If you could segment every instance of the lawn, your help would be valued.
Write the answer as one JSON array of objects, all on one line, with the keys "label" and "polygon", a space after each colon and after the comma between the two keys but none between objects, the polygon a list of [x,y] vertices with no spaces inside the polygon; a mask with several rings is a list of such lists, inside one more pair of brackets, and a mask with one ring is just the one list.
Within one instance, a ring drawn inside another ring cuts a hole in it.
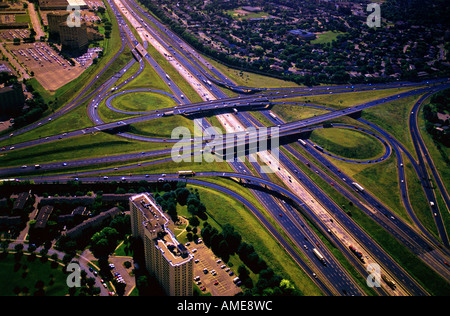
[{"label": "lawn", "polygon": [[111,104],[115,109],[132,112],[142,112],[173,107],[177,106],[177,103],[171,98],[163,94],[152,92],[135,92],[121,95],[117,97],[112,100]]},{"label": "lawn", "polygon": [[282,119],[284,121],[288,123],[306,119],[316,116],[328,113],[329,111],[321,109],[306,106],[290,104],[277,104],[272,107],[272,112]]},{"label": "lawn", "polygon": [[4,167],[40,164],[55,162],[62,162],[87,158],[113,156],[122,154],[137,153],[142,151],[155,150],[167,148],[167,144],[158,144],[128,140],[121,137],[101,132],[93,134],[88,134],[81,136],[68,139],[63,139],[58,141],[30,147],[19,150],[10,151],[0,157],[0,165]]},{"label": "lawn", "polygon": [[13,296],[17,295],[24,296],[30,296],[35,294],[38,289],[36,286],[38,281],[42,281],[45,296],[63,296],[68,294],[68,288],[66,282],[66,275],[64,274],[60,265],[54,262],[37,258],[32,259],[30,256],[23,255],[16,261],[14,253],[5,255],[0,255],[0,296]]},{"label": "lawn", "polygon": [[379,140],[359,131],[343,128],[323,128],[325,129],[314,130],[311,135],[310,140],[322,147],[328,152],[344,158],[361,160],[376,159],[382,156],[384,152],[384,146]]},{"label": "lawn", "polygon": [[229,10],[225,12],[234,19],[239,20],[246,20],[258,18],[270,17],[270,14],[260,11],[262,12],[250,12],[243,10],[240,6],[240,8],[233,10]]},{"label": "lawn", "polygon": [[296,83],[289,81],[283,80],[261,75],[243,71],[231,68],[224,65],[209,58],[205,58],[209,63],[230,79],[235,83],[240,86],[253,87],[278,88],[299,87]]},{"label": "lawn", "polygon": [[[308,96],[293,98],[282,99],[278,101],[285,102],[297,102],[304,103],[309,102],[316,105],[319,105],[335,109],[340,109],[362,104],[372,101],[380,99],[397,94],[403,92],[410,91],[416,89],[416,87],[408,87],[404,88],[385,89],[377,90],[365,91],[346,93],[341,93],[335,92],[332,94],[328,94],[312,96]],[[376,107],[382,107],[385,105],[380,105]]]},{"label": "lawn", "polygon": [[194,121],[188,119],[182,116],[177,115],[177,116],[164,117],[158,118],[160,119],[131,124],[128,131],[133,134],[144,136],[168,139],[172,139],[172,133],[175,128],[181,127],[185,127],[189,129],[193,136],[194,130]]},{"label": "lawn", "polygon": [[316,39],[311,41],[311,44],[323,44],[330,43],[334,40],[340,35],[346,34],[342,32],[327,31],[328,32],[319,33],[317,35],[316,33],[317,37]]}]

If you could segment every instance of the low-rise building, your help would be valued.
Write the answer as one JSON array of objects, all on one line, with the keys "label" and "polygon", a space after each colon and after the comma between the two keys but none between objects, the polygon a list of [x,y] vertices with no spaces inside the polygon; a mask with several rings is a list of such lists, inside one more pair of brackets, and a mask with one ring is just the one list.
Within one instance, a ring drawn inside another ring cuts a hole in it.
[{"label": "low-rise building", "polygon": [[0,116],[5,118],[14,116],[19,115],[25,103],[25,97],[23,91],[22,84],[14,84],[14,85],[3,87],[0,86]]}]

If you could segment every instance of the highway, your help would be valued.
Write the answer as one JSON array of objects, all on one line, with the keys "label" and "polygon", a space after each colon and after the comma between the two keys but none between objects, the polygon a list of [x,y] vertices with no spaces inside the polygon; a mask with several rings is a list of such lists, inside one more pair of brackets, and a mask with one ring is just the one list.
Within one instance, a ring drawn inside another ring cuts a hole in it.
[{"label": "highway", "polygon": [[[362,111],[411,96],[423,95],[410,114],[410,131],[417,155],[417,159],[390,135],[372,123],[356,118],[377,131],[373,136],[385,145],[385,153],[379,159],[361,162],[346,160],[351,163],[373,164],[388,159],[394,152],[397,158],[398,173],[403,204],[417,227],[412,227],[397,216],[367,190],[363,192],[356,190],[352,179],[331,163],[325,156],[342,159],[324,151],[318,151],[309,140],[303,154],[288,145],[281,146],[301,163],[308,164],[323,179],[371,218],[446,279],[450,280],[450,273],[447,265],[450,247],[441,209],[429,181],[432,175],[449,211],[448,194],[420,135],[417,125],[417,113],[422,102],[429,96],[450,86],[448,78],[416,83],[401,82],[379,85],[345,85],[328,87],[273,89],[238,86],[212,66],[191,47],[130,0],[108,0],[119,24],[122,43],[121,49],[107,65],[111,65],[127,44],[137,60],[132,60],[120,71],[85,97],[86,92],[94,85],[106,68],[76,96],[73,101],[51,116],[15,132],[14,136],[29,131],[65,114],[89,99],[87,114],[95,126],[3,147],[2,151],[18,150],[50,142],[57,145],[59,141],[105,130],[118,136],[141,141],[174,143],[179,141],[134,135],[126,132],[127,126],[139,122],[156,122],[166,113],[199,119],[195,122],[203,130],[211,126],[204,116],[214,114],[227,132],[222,138],[206,142],[204,138],[189,141],[194,153],[182,154],[181,158],[200,157],[204,150],[215,148],[216,158],[236,148],[235,137],[240,140],[237,146],[249,147],[260,140],[259,130],[264,126],[250,114],[254,111],[262,112],[274,125],[269,130],[270,135],[276,128],[281,140],[322,127],[317,125],[346,116],[353,117]],[[245,205],[280,243],[297,263],[327,295],[365,295],[363,291],[305,220],[303,216],[344,255],[362,276],[367,277],[367,264],[375,262],[382,266],[383,274],[396,281],[398,287],[394,290],[383,281],[382,288],[373,289],[380,295],[422,296],[427,294],[420,284],[415,280],[360,227],[313,181],[281,150],[278,157],[271,151],[264,150],[227,160],[235,173],[198,172],[195,178],[187,181],[207,186],[228,194]],[[59,176],[29,176],[30,173],[74,169],[91,165],[100,165],[153,159],[138,166],[149,166],[172,161],[171,150],[167,149],[52,163],[43,163],[38,166],[0,168],[0,178],[20,177],[40,183],[53,180],[66,181],[79,177],[84,182],[133,180],[158,181],[159,175],[135,175],[130,179],[125,174],[137,168],[137,164],[119,168],[110,167],[90,172],[72,172]],[[387,97],[339,110],[328,109],[327,113],[299,121],[286,123],[269,115],[271,106],[282,99],[306,96],[353,93],[357,91],[383,90],[410,86],[410,91],[396,93]],[[405,153],[419,177],[440,235],[440,240],[436,240],[423,226],[410,205],[401,152]],[[145,91],[165,94],[178,103],[177,107],[145,112],[131,112],[115,110],[111,104],[112,99],[125,94]],[[199,179],[217,177],[241,179],[295,245],[295,250],[254,206],[239,195],[225,188]],[[152,45],[202,98],[204,102],[193,104],[147,51],[147,45]],[[115,93],[140,75],[147,66],[152,67],[173,93],[149,89],[126,90]],[[107,123],[102,121],[97,110],[103,99],[110,110],[138,117]],[[140,65],[139,70],[118,86],[118,81],[137,61]],[[266,167],[285,185],[277,185],[262,171]],[[325,256],[326,265],[319,261],[312,251],[316,245]],[[233,98],[228,97],[215,84],[242,94]],[[364,253],[365,259],[363,264],[349,249],[349,245]],[[337,182],[315,165],[313,159],[341,180]],[[137,40],[125,21],[124,16],[141,38]],[[356,128],[351,125],[334,124],[333,128]],[[179,180],[178,175],[168,174],[166,180]],[[250,159],[255,175],[243,161]],[[124,171],[123,176],[112,176],[107,173]],[[298,252],[308,259],[303,261]],[[430,167],[431,176],[426,167],[426,163]],[[0,141],[11,138],[5,135]],[[314,272],[319,278],[312,278]]]},{"label": "highway", "polygon": [[[259,158],[267,165],[274,168],[273,171],[299,196],[310,208],[314,209],[314,213],[320,217],[322,221],[329,221],[327,210],[321,207],[315,197],[311,195],[301,183],[296,181],[292,181],[290,173],[287,169],[282,169],[278,167],[278,161],[270,152],[267,151],[258,153]],[[209,101],[216,98],[208,92],[202,89],[202,85],[188,69],[181,66],[179,62],[175,60],[162,45],[163,42],[160,38],[159,41],[154,38],[155,34],[149,34],[142,30],[141,26],[138,21],[139,17],[132,14],[130,16],[130,10],[126,10],[117,0],[116,2],[134,27],[141,30],[140,34],[143,39],[150,39],[150,43],[159,50],[161,54],[167,57],[170,62],[176,63],[176,67],[180,67],[180,72],[191,85],[194,89],[199,87],[199,94]],[[245,132],[239,121],[232,116],[228,115],[217,115],[217,117],[228,133],[234,133]],[[371,102],[363,106],[357,106],[349,109],[346,115],[348,115],[369,107],[382,103],[384,101],[389,101],[393,98],[398,98],[411,95],[411,91],[405,94],[401,94],[386,98],[382,101],[377,101]],[[359,244],[348,235],[347,231],[335,223],[334,227],[341,239],[350,239],[352,244]],[[292,126],[287,124],[280,128],[281,133],[292,131],[294,129],[298,129],[298,125]],[[343,114],[345,110],[337,114],[333,113],[333,118]],[[212,143],[217,149],[220,144]],[[329,120],[329,118],[318,118],[321,119]],[[220,152],[220,148],[215,150]],[[177,60],[180,60],[177,54]],[[313,125],[318,122],[312,122]],[[174,56],[176,52],[172,52]],[[257,158],[253,158],[255,162]]]}]

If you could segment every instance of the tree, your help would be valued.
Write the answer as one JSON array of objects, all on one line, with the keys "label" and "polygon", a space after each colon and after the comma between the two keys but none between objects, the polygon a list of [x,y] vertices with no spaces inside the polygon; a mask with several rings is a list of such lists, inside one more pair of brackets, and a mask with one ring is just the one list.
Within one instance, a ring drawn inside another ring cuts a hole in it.
[{"label": "tree", "polygon": [[91,239],[91,250],[95,257],[99,259],[101,258],[103,259],[108,257],[110,253],[112,253],[116,247],[119,236],[119,234],[116,229],[110,227],[106,227],[99,232],[93,235]]},{"label": "tree", "polygon": [[188,197],[189,197],[190,193],[190,192],[188,189],[184,188],[179,188],[175,190],[176,197],[177,201],[180,205],[186,205]]}]

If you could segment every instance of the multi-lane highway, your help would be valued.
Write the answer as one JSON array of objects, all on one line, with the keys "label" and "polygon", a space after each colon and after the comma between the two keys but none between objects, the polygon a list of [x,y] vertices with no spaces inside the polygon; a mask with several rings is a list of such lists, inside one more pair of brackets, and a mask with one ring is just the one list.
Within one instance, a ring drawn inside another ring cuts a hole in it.
[{"label": "multi-lane highway", "polygon": [[[398,174],[403,203],[414,223],[413,227],[400,218],[367,189],[363,191],[356,189],[350,176],[346,175],[327,158],[333,155],[317,149],[308,140],[301,153],[288,144],[282,146],[296,161],[274,148],[251,152],[227,161],[235,173],[199,172],[196,177],[223,177],[241,180],[289,238],[284,237],[254,206],[238,194],[220,186],[196,179],[188,180],[229,194],[247,206],[326,295],[366,295],[364,291],[321,240],[320,235],[324,236],[356,269],[363,278],[367,277],[369,263],[378,263],[384,276],[380,288],[373,289],[380,295],[428,295],[427,291],[358,225],[313,181],[297,166],[298,162],[307,165],[327,183],[333,183],[333,188],[371,218],[383,229],[432,268],[446,280],[450,280],[448,236],[441,212],[449,212],[449,196],[421,137],[417,125],[417,115],[421,103],[429,95],[450,87],[448,78],[416,83],[401,82],[379,85],[349,85],[309,88],[267,89],[263,87],[242,87],[237,85],[210,64],[190,46],[146,12],[133,0],[107,0],[119,24],[122,48],[107,65],[111,65],[127,44],[135,57],[120,71],[85,97],[86,91],[96,84],[103,71],[79,93],[74,100],[50,117],[15,132],[15,135],[30,131],[63,115],[89,99],[87,115],[95,126],[20,143],[14,143],[14,135],[2,150],[8,152],[51,142],[57,146],[59,141],[93,132],[108,131],[118,136],[142,141],[175,143],[179,141],[134,135],[126,132],[127,125],[145,121],[154,125],[165,116],[180,115],[197,119],[203,130],[211,126],[205,116],[214,114],[227,134],[211,141],[194,138],[190,140],[194,153],[183,153],[179,158],[201,157],[204,150],[214,148],[217,157],[223,152],[260,141],[260,129],[264,126],[251,115],[252,110],[262,112],[273,125],[267,138],[275,138],[275,132],[284,139],[315,129],[322,123],[345,116],[352,117],[362,111],[411,96],[424,95],[411,111],[409,127],[417,155],[417,159],[398,141],[374,124],[357,118],[378,132],[372,136],[385,145],[385,154],[380,158],[364,162],[346,160],[351,163],[379,163],[396,153]],[[20,177],[40,182],[52,180],[66,181],[77,177],[86,182],[111,181],[157,181],[160,175],[150,174],[124,179],[124,175],[138,166],[108,167],[88,172],[79,172],[58,176],[27,176],[30,172],[57,171],[63,169],[141,160],[140,168],[172,161],[170,149],[110,156],[40,164],[39,168],[18,166],[0,169],[0,178]],[[283,99],[308,96],[351,93],[395,88],[409,88],[383,98],[338,110],[328,109],[327,113],[299,121],[286,123],[269,115],[271,105]],[[97,110],[103,100],[110,111],[119,111],[111,106],[112,99],[121,95],[143,91],[166,94],[177,103],[177,107],[145,112],[120,112],[134,117],[110,123],[103,122]],[[420,179],[439,232],[439,241],[424,228],[409,202],[402,153],[407,156]],[[150,44],[180,75],[204,101],[193,104],[167,73],[146,50]],[[172,93],[148,89],[126,90],[116,93],[141,74],[145,67],[152,67]],[[140,68],[119,85],[119,80],[138,61]],[[217,85],[241,94],[237,97],[229,98]],[[261,168],[266,167],[283,185],[276,184]],[[364,253],[364,262],[355,257],[350,246]],[[437,204],[436,193],[442,194],[446,209]],[[325,258],[322,262],[312,249],[318,247]],[[428,181],[432,176],[440,192],[432,189]],[[334,124],[333,128],[354,128],[354,126]],[[178,175],[168,174],[166,180],[178,180]],[[396,281],[395,289],[387,283],[387,279]],[[122,176],[111,176],[109,172],[123,172]],[[135,37],[129,25],[137,32],[139,38]],[[250,158],[251,169],[244,161]],[[234,138],[242,140],[238,145]],[[331,175],[340,180],[334,181]],[[325,172],[318,165],[324,166]]]}]

